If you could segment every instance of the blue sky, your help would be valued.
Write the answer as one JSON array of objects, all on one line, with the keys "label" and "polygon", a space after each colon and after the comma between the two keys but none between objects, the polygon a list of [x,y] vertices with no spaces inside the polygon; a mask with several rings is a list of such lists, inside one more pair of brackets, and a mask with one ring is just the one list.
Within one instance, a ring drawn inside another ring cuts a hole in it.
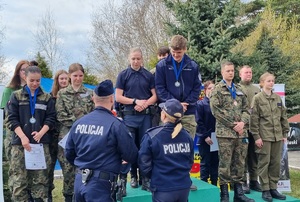
[{"label": "blue sky", "polygon": [[[33,32],[37,29],[37,22],[50,7],[61,37],[62,47],[66,54],[67,55],[65,67],[57,67],[67,69],[68,65],[74,62],[78,62],[84,64],[86,63],[86,52],[89,47],[89,37],[91,33],[91,16],[93,9],[103,4],[106,0],[97,1],[89,0],[29,0],[25,1],[21,0],[0,0],[0,4],[2,7],[0,11],[0,26],[4,28],[4,33],[5,37],[3,41],[2,49],[2,53],[7,59],[7,64],[3,67],[11,73],[19,60],[24,59],[30,60],[34,58],[35,53]],[[245,2],[250,0],[242,0]],[[121,0],[115,0],[116,2]]]},{"label": "blue sky", "polygon": [[4,33],[5,37],[3,41],[2,50],[3,55],[5,55],[8,61],[5,67],[8,68],[14,68],[17,62],[22,59],[32,59],[36,53],[34,51],[34,38],[32,33],[37,29],[37,22],[49,8],[52,10],[53,16],[56,22],[56,25],[60,34],[63,48],[68,56],[66,63],[67,65],[76,62],[85,63],[86,54],[85,53],[88,48],[89,43],[88,42],[91,29],[91,20],[90,16],[95,5],[93,5],[92,0],[53,0],[49,1],[33,0],[24,1],[16,0],[1,0],[0,3],[3,6],[0,12],[1,20],[1,25],[4,29]]}]

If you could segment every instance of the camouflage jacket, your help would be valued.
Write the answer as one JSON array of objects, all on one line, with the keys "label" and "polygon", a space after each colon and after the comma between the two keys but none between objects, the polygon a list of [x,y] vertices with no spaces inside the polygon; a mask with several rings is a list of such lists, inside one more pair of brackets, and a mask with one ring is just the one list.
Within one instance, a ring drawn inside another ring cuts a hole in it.
[{"label": "camouflage jacket", "polygon": [[250,132],[252,133],[255,140],[262,138],[263,141],[281,141],[283,137],[287,137],[287,133],[289,132],[289,124],[287,119],[286,110],[281,99],[279,95],[273,93],[269,96],[263,91],[258,94],[254,96],[253,101],[251,105],[250,128]]},{"label": "camouflage jacket", "polygon": [[69,86],[63,89],[59,90],[56,101],[55,108],[56,106],[57,115],[57,119],[62,125],[67,127],[70,128],[75,120],[90,112],[94,109],[94,105],[92,99],[92,91],[83,86],[80,87],[77,92],[73,89],[71,85],[69,85]]},{"label": "camouflage jacket", "polygon": [[[247,130],[246,126],[249,122],[249,115],[247,98],[243,92],[240,85],[238,84],[235,85],[236,91],[236,100],[233,99],[230,92],[227,87],[223,81],[217,84],[214,89],[211,96],[210,100],[210,104],[212,112],[216,119],[216,133],[217,137],[230,138],[236,138],[247,137]],[[244,133],[240,137],[233,129],[235,125],[234,122],[241,122],[241,121],[245,123]]]}]

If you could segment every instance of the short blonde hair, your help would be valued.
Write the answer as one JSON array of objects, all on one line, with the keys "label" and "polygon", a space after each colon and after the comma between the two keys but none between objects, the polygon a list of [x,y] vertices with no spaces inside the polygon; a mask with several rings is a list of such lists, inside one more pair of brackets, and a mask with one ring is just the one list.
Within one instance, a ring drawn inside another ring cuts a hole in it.
[{"label": "short blonde hair", "polygon": [[170,47],[174,50],[182,50],[187,48],[187,39],[181,35],[176,35],[172,37],[170,43]]}]

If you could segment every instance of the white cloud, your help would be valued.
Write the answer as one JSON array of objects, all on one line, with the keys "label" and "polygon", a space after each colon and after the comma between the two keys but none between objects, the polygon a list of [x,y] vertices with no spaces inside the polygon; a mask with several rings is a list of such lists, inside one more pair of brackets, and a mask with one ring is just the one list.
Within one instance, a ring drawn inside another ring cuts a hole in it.
[{"label": "white cloud", "polygon": [[[10,68],[14,67],[19,60],[24,59],[32,59],[32,52],[34,44],[33,41],[34,39],[32,33],[36,28],[38,20],[43,16],[46,11],[50,8],[59,30],[62,44],[64,49],[69,57],[68,58],[67,64],[78,62],[85,64],[85,53],[89,45],[89,36],[91,28],[91,16],[93,8],[96,6],[93,0],[47,0],[49,1],[33,0],[24,1],[16,0],[2,0],[0,3],[2,5],[2,9],[0,12],[2,25],[5,29],[4,31],[5,37],[3,41],[2,54],[9,60],[6,66]],[[95,3],[98,5],[106,2],[102,0]]]}]

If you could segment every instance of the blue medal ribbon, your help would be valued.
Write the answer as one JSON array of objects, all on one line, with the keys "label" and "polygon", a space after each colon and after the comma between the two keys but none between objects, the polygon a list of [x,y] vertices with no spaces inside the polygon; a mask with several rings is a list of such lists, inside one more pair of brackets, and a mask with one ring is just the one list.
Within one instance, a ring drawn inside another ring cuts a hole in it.
[{"label": "blue medal ribbon", "polygon": [[227,85],[225,80],[222,81],[226,84],[226,86],[230,92],[231,95],[234,100],[236,99],[236,89],[234,83],[232,82],[231,86],[229,86]]},{"label": "blue medal ribbon", "polygon": [[180,66],[179,70],[177,70],[177,66],[175,61],[173,57],[172,58],[173,67],[176,80],[177,82],[179,80],[179,76],[183,68],[184,59],[184,55],[181,62],[180,61]]},{"label": "blue medal ribbon", "polygon": [[35,116],[34,115],[35,109],[35,107],[37,96],[39,89],[38,87],[36,90],[35,90],[33,98],[32,99],[31,92],[28,86],[25,87],[29,95],[30,101],[30,105],[31,117]]}]

